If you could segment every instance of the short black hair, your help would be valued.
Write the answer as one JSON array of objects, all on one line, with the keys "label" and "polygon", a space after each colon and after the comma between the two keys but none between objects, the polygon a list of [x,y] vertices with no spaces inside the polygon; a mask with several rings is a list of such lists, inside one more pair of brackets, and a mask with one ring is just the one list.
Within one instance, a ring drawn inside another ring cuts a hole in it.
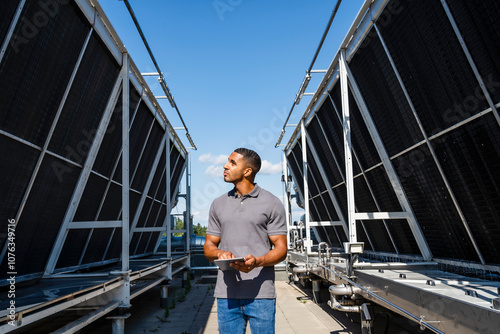
[{"label": "short black hair", "polygon": [[233,151],[235,152],[242,155],[245,161],[249,164],[252,169],[254,173],[253,172],[254,176],[260,170],[261,166],[261,159],[259,155],[254,151],[250,149],[244,148],[238,148]]}]

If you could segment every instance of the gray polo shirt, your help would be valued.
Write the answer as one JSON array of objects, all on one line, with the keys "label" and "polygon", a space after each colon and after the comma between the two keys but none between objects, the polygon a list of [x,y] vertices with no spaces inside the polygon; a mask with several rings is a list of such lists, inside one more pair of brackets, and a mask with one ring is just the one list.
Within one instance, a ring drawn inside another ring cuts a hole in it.
[{"label": "gray polo shirt", "polygon": [[[237,257],[251,254],[257,257],[265,255],[273,248],[268,236],[287,234],[284,207],[280,200],[269,192],[261,188],[256,184],[254,188],[250,193],[243,196],[238,195],[234,189],[214,200],[210,208],[207,234],[221,237],[220,249],[231,252]],[[274,282],[274,266],[255,268],[247,274],[232,268],[228,271],[219,271],[214,296],[220,298],[252,299],[257,298],[276,298]]]}]

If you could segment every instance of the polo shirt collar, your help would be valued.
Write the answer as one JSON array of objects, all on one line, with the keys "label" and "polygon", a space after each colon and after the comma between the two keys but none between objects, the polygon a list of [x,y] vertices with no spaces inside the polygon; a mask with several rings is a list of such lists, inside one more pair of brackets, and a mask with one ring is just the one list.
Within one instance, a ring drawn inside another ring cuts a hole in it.
[{"label": "polo shirt collar", "polygon": [[[259,194],[261,189],[259,185],[256,183],[252,191],[249,193],[243,196],[244,197],[254,197],[254,198],[258,197]],[[235,198],[239,198],[240,196],[236,191],[236,190],[234,187],[229,193],[228,195]]]}]

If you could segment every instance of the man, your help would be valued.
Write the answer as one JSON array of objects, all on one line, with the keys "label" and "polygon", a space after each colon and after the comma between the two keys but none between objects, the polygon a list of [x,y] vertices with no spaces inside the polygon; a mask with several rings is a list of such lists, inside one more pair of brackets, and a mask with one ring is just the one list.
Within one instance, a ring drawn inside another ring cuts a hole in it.
[{"label": "man", "polygon": [[224,181],[235,185],[232,190],[216,199],[211,205],[204,252],[208,260],[227,259],[244,256],[244,261],[230,263],[231,269],[226,271],[219,270],[214,295],[217,299],[217,309],[219,328],[219,333],[230,334],[244,334],[248,320],[252,334],[261,334],[274,333],[276,300],[274,265],[285,260],[287,249],[285,212],[281,201],[269,192],[259,187],[254,181],[255,177],[261,166],[261,160],[258,154],[250,149],[238,148],[229,157],[223,172]]}]

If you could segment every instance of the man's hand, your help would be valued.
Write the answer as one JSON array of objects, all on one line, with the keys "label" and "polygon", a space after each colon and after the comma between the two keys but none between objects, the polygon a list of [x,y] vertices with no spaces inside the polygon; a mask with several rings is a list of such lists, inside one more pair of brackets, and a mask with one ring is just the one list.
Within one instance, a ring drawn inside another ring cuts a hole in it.
[{"label": "man's hand", "polygon": [[232,267],[240,271],[247,273],[254,269],[254,268],[258,266],[257,263],[257,258],[250,254],[244,257],[245,262],[239,261],[238,261],[228,264]]},{"label": "man's hand", "polygon": [[225,251],[221,250],[218,255],[218,259],[228,259],[235,258],[234,254],[233,253],[229,251]]},{"label": "man's hand", "polygon": [[250,254],[244,257],[245,262],[239,261],[230,264],[230,266],[240,271],[247,273],[253,270],[254,268],[264,266],[272,266],[281,262],[286,258],[287,250],[287,240],[286,235],[275,235],[269,237],[271,244],[275,247],[266,254],[264,256],[256,257]]}]

